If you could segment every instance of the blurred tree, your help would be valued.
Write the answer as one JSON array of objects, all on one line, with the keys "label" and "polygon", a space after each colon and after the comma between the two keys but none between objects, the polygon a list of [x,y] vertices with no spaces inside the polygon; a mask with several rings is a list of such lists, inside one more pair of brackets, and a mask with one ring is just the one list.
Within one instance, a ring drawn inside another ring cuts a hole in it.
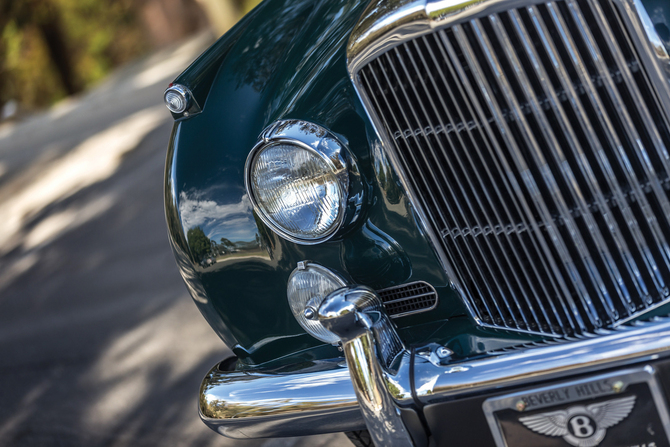
[{"label": "blurred tree", "polygon": [[247,1],[243,0],[230,0],[226,1],[218,0],[197,0],[206,12],[209,22],[218,35],[221,35],[236,23],[237,19],[245,12]]},{"label": "blurred tree", "polygon": [[104,77],[111,69],[132,59],[152,48],[176,41],[192,33],[208,27],[208,20],[220,33],[232,26],[241,16],[257,4],[260,0],[0,0],[0,111],[5,101],[16,100],[25,109],[47,106],[66,96],[80,91]]},{"label": "blurred tree", "polygon": [[[161,46],[181,39],[199,30],[206,29],[208,22],[208,18],[196,0],[141,0],[135,2],[135,7],[139,12],[151,43],[155,46]],[[223,0],[223,4],[231,0]]]},{"label": "blurred tree", "polygon": [[[0,0],[0,87],[0,106],[9,99],[18,100],[25,109],[47,105],[65,96],[79,92],[86,86],[100,78],[113,66],[137,55],[144,48],[141,30],[132,31],[132,0]],[[122,35],[126,32],[131,36],[131,42]],[[112,57],[120,51],[121,57]]]},{"label": "blurred tree", "polygon": [[75,94],[83,88],[74,71],[73,64],[67,45],[59,9],[49,0],[29,0],[19,1],[2,0],[0,8],[0,16],[2,20],[0,24],[0,36],[6,27],[12,20],[19,29],[28,26],[33,26],[39,31],[47,48],[49,56],[57,71],[62,85],[67,94]]}]

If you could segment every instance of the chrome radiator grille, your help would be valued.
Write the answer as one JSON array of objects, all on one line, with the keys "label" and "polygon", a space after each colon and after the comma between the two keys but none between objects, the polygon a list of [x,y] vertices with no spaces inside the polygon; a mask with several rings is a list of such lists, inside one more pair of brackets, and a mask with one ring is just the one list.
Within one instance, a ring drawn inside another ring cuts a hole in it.
[{"label": "chrome radiator grille", "polygon": [[356,80],[396,152],[397,159],[442,247],[448,272],[481,323],[516,330],[557,335],[580,334],[628,320],[670,299],[670,203],[667,195],[670,188],[670,123],[612,0],[564,0],[505,11],[465,22],[407,41],[385,52],[358,71]]}]

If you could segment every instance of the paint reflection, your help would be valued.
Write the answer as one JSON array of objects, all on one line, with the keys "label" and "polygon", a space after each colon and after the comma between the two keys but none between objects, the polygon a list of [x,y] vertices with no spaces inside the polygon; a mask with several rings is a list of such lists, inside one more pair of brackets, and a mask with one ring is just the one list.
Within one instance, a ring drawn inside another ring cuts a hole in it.
[{"label": "paint reflection", "polygon": [[[344,240],[344,248],[342,253],[343,263],[353,280],[359,283],[368,285],[375,288],[382,288],[405,281],[411,274],[411,262],[402,247],[389,235],[385,233],[368,220],[357,233],[353,234]],[[389,278],[393,278],[393,284],[389,284]]]},{"label": "paint reflection", "polygon": [[252,205],[246,193],[242,195],[240,201],[227,204],[221,204],[214,200],[200,198],[194,193],[181,192],[179,198],[179,213],[183,227],[186,231],[186,237],[191,261],[202,268],[207,269],[232,259],[241,260],[251,258],[274,259],[274,253],[275,245],[266,228],[260,221],[252,209]]}]

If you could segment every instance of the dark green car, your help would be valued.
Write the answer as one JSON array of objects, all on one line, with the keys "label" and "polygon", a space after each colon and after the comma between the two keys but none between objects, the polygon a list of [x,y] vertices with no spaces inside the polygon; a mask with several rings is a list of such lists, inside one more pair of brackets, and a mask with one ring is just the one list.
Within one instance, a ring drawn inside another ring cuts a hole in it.
[{"label": "dark green car", "polygon": [[417,0],[362,1],[266,0],[187,68],[166,91],[165,100],[175,119],[166,165],[165,202],[170,239],[183,279],[203,316],[236,356],[212,367],[200,389],[200,416],[209,427],[228,437],[242,439],[347,432],[355,443],[397,446],[669,446],[670,422],[666,395],[670,388],[670,132],[670,2],[663,0]]}]

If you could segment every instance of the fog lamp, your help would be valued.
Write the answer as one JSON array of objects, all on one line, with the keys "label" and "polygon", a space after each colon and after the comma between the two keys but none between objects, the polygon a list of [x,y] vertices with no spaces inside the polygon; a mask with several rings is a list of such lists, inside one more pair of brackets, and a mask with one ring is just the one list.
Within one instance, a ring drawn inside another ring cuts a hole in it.
[{"label": "fog lamp", "polygon": [[301,261],[289,277],[287,292],[288,301],[292,312],[299,324],[311,335],[321,341],[333,344],[339,341],[338,337],[323,327],[316,317],[316,311],[325,297],[332,292],[348,285],[344,279],[334,272],[318,264],[306,261]]}]

